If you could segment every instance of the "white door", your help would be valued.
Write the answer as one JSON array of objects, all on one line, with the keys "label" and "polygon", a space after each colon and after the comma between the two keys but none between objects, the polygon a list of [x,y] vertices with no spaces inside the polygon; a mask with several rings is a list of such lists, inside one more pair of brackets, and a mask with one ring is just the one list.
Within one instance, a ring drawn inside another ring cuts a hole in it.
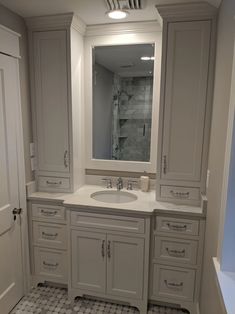
[{"label": "white door", "polygon": [[7,314],[23,295],[23,280],[22,255],[20,217],[17,215],[15,221],[12,212],[14,208],[19,208],[19,199],[17,158],[16,135],[16,124],[15,120],[16,106],[19,101],[18,68],[18,62],[16,59],[0,54],[0,148],[0,237],[0,310],[1,314]]},{"label": "white door", "polygon": [[73,230],[72,233],[72,284],[73,288],[83,289],[84,290],[105,293],[106,287],[106,235],[101,233],[89,232]]},{"label": "white door", "polygon": [[142,299],[143,287],[144,258],[144,239],[115,235],[108,235],[107,238],[107,294],[111,295],[127,297],[134,299]]}]

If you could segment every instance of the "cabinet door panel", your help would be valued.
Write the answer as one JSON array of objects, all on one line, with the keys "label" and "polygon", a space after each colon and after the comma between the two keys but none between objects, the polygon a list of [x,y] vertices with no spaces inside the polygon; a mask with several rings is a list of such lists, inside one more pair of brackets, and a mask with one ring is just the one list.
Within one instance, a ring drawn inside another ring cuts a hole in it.
[{"label": "cabinet door panel", "polygon": [[106,235],[99,233],[88,232],[73,230],[72,233],[72,283],[73,288],[84,289],[86,290],[104,293],[106,286],[105,282],[106,278],[106,260],[105,251]]},{"label": "cabinet door panel", "polygon": [[35,102],[37,146],[37,166],[39,171],[44,171],[69,172],[68,155],[69,155],[68,126],[68,104],[67,75],[66,37],[66,31],[52,31],[48,32],[35,32],[33,35],[34,66],[35,84]]},{"label": "cabinet door panel", "polygon": [[125,237],[113,235],[108,235],[107,238],[107,294],[112,295],[127,297],[138,299],[142,298],[143,281],[144,261],[144,239],[135,238],[129,237]]},{"label": "cabinet door panel", "polygon": [[197,21],[194,22],[170,23],[168,30],[168,44],[166,64],[165,106],[164,111],[163,145],[162,158],[162,169],[161,178],[166,179],[179,180],[200,181],[205,118],[205,114],[207,98],[208,65],[209,61],[210,29],[210,21]]}]

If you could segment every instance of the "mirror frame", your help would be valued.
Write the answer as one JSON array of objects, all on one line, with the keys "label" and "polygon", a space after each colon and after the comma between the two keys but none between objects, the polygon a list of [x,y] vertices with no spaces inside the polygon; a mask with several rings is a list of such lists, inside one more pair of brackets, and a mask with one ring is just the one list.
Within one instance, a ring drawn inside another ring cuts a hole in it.
[{"label": "mirror frame", "polygon": [[[156,22],[145,22],[141,23],[131,23],[115,24],[115,30],[110,31],[107,26],[102,28],[101,31],[97,30],[97,32],[91,31],[91,35],[87,34],[85,38],[84,73],[85,80],[84,85],[85,95],[85,168],[87,169],[116,171],[139,172],[145,171],[149,173],[156,173],[157,157],[157,145],[158,133],[159,113],[160,91],[161,63],[162,35],[160,25]],[[96,159],[92,157],[92,133],[93,121],[92,116],[93,105],[92,96],[93,92],[92,79],[92,49],[96,46],[129,45],[127,44],[155,44],[155,59],[154,66],[153,89],[152,114],[151,142],[150,151],[150,162],[112,160]],[[123,28],[123,24],[125,24],[125,31]]]}]

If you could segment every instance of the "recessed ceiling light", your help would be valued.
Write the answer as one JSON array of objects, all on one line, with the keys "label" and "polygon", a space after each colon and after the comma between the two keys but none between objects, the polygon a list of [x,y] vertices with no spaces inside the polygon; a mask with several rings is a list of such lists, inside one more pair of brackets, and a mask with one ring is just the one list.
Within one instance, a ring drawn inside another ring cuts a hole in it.
[{"label": "recessed ceiling light", "polygon": [[127,17],[129,13],[127,11],[121,10],[112,10],[110,11],[109,11],[105,14],[107,14],[109,18],[114,19],[123,19]]}]

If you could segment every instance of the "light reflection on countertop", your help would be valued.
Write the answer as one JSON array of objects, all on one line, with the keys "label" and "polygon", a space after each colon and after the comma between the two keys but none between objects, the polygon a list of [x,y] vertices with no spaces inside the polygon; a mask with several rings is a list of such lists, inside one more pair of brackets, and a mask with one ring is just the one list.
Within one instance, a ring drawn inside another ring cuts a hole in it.
[{"label": "light reflection on countertop", "polygon": [[[97,185],[84,185],[75,192],[73,193],[59,193],[37,192],[32,193],[28,196],[28,200],[34,201],[38,200],[41,201],[53,201],[62,204],[66,207],[79,208],[87,209],[88,208],[92,208],[98,210],[102,209],[107,210],[125,211],[146,214],[151,214],[155,212],[159,212],[181,214],[189,214],[195,216],[205,216],[205,211],[201,207],[186,205],[180,205],[172,203],[166,202],[160,202],[155,200],[155,191],[143,192],[139,190],[132,190],[127,192],[135,194],[138,199],[128,203],[107,203],[98,201],[90,197],[92,193],[100,191],[105,191],[109,190],[105,188]],[[116,189],[109,189],[111,191],[112,190],[116,191]]]}]

